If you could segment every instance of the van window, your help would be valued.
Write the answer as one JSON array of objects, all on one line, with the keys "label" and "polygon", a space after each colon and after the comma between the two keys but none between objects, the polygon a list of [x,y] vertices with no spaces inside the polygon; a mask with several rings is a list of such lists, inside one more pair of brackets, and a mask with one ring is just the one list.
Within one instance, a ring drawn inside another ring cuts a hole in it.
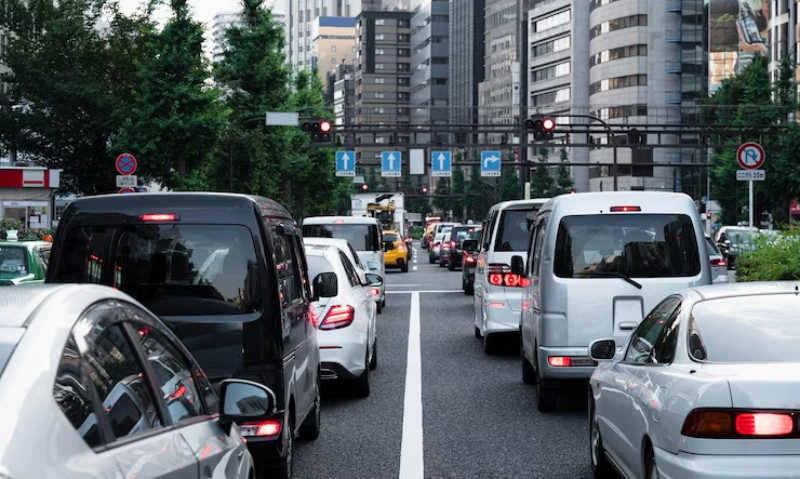
[{"label": "van window", "polygon": [[377,225],[365,224],[336,224],[332,225],[303,225],[303,237],[315,237],[344,239],[351,243],[357,251],[381,251],[380,235],[378,231]]},{"label": "van window", "polygon": [[699,248],[693,223],[689,216],[680,214],[604,214],[600,215],[568,216],[563,218],[559,226],[555,248],[554,271],[557,276],[563,278],[579,278],[596,277],[611,273],[610,277],[621,274],[632,278],[689,277],[698,275],[701,271]]},{"label": "van window", "polygon": [[530,229],[534,222],[535,218],[536,210],[530,209],[525,210],[505,210],[501,212],[498,228],[498,233],[495,242],[494,251],[499,252],[527,252]]},{"label": "van window", "polygon": [[707,247],[709,255],[720,255],[722,254],[717,245],[711,238],[707,237],[706,238]]},{"label": "van window", "polygon": [[251,231],[246,226],[232,225],[205,225],[149,224],[130,226],[96,226],[71,228],[64,236],[60,263],[52,281],[58,283],[96,283],[112,286],[132,296],[158,316],[192,316],[248,314],[260,311],[262,307],[261,280]]},{"label": "van window", "polygon": [[474,234],[475,230],[475,226],[471,226],[467,227],[455,227],[451,232],[450,240],[455,242],[460,245],[462,241],[470,238]]}]

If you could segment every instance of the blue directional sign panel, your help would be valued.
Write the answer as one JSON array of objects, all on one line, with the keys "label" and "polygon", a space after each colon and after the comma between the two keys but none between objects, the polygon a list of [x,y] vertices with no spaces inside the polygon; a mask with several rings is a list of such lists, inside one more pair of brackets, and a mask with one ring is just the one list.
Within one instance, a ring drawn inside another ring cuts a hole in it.
[{"label": "blue directional sign panel", "polygon": [[483,151],[481,154],[481,176],[490,177],[497,177],[501,176],[501,151]]},{"label": "blue directional sign panel", "polygon": [[450,151],[431,151],[431,177],[452,177],[452,155]]},{"label": "blue directional sign panel", "polygon": [[386,177],[401,177],[401,166],[402,156],[399,151],[383,151],[381,155],[382,163],[382,167],[381,176]]},{"label": "blue directional sign panel", "polygon": [[355,167],[356,157],[354,151],[337,151],[335,161],[336,165],[336,177],[355,177],[356,168]]}]

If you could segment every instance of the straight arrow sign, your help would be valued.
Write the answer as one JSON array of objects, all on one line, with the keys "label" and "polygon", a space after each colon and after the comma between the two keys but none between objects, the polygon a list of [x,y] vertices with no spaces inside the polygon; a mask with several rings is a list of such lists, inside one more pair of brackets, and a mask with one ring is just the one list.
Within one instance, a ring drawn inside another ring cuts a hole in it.
[{"label": "straight arrow sign", "polygon": [[452,177],[452,153],[448,151],[431,151],[431,176],[436,177]]}]

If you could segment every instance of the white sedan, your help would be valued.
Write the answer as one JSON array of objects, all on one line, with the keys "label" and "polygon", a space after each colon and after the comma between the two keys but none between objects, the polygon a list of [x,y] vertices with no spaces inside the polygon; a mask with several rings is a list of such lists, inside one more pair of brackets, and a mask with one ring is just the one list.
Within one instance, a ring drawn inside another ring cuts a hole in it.
[{"label": "white sedan", "polygon": [[596,340],[589,347],[590,357],[600,363],[590,379],[589,400],[591,468],[597,477],[614,477],[614,468],[629,479],[687,479],[800,478],[800,323],[797,312],[800,307],[800,282],[780,283],[741,283],[700,287],[681,291],[665,299],[640,323],[627,344],[617,345],[610,339]]},{"label": "white sedan", "polygon": [[[318,320],[318,342],[320,350],[321,376],[322,380],[343,380],[350,383],[355,394],[366,398],[370,393],[370,372],[377,368],[376,325],[376,305],[370,290],[362,285],[356,270],[347,255],[338,246],[306,245],[305,249],[310,277],[319,300],[314,303]],[[384,280],[379,276],[367,272],[366,277],[374,288],[379,288]]]}]

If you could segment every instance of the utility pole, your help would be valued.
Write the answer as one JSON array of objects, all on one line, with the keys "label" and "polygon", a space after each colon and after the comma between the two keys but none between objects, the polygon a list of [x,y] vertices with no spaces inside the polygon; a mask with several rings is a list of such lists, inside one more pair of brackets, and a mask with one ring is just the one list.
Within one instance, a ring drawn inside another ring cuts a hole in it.
[{"label": "utility pole", "polygon": [[519,133],[519,167],[522,198],[528,199],[529,193],[530,173],[530,165],[528,159],[528,133],[524,125],[527,117],[528,95],[528,54],[527,39],[528,35],[527,12],[528,0],[517,0],[517,61],[519,65],[519,119],[518,123]]},{"label": "utility pole", "polygon": [[[796,29],[797,21],[796,0],[789,0],[788,50],[789,54],[792,59],[792,68],[789,82],[792,93],[792,102],[796,101],[797,97],[795,87],[795,80],[797,60],[796,41]],[[791,122],[795,122],[795,111],[791,110],[787,119]]]}]

